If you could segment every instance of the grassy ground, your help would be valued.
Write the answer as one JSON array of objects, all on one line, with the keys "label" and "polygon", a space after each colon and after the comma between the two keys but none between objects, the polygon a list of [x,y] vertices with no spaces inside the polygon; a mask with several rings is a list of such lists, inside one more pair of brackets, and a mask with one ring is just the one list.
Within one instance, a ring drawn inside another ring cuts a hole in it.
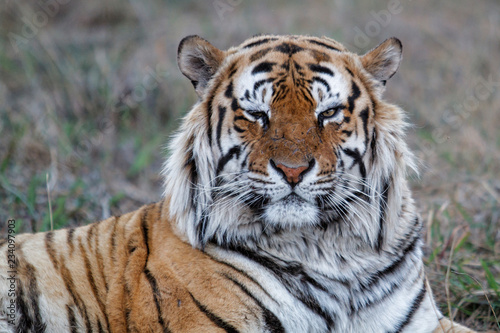
[{"label": "grassy ground", "polygon": [[338,39],[354,51],[364,52],[390,36],[398,36],[404,44],[404,60],[398,74],[388,83],[387,98],[403,106],[415,126],[408,134],[411,145],[422,161],[420,177],[411,180],[423,217],[427,220],[426,241],[426,261],[430,282],[443,312],[476,329],[500,331],[492,312],[500,313],[500,121],[500,4],[494,0],[441,2],[405,0],[373,3],[369,1],[318,1],[313,4],[297,1],[254,2],[241,0],[187,1],[89,1],[61,0],[49,2],[57,6],[25,0],[6,0],[0,7],[0,210],[0,233],[5,232],[4,219],[15,218],[18,232],[50,230],[48,186],[53,218],[54,228],[79,225],[138,208],[141,204],[158,200],[162,190],[158,174],[166,152],[164,147],[169,135],[195,99],[190,83],[176,68],[176,49],[181,37],[197,33],[221,48],[226,48],[258,33],[284,33],[324,35]]}]

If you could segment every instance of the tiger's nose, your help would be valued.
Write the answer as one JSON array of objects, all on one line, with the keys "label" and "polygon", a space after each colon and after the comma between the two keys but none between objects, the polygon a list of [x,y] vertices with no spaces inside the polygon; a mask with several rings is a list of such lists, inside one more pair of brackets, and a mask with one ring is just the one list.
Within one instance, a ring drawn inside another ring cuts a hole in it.
[{"label": "tiger's nose", "polygon": [[303,177],[314,165],[314,159],[309,162],[308,165],[302,165],[290,167],[282,163],[276,164],[271,158],[270,162],[271,166],[280,173],[287,182],[293,187],[301,181]]}]

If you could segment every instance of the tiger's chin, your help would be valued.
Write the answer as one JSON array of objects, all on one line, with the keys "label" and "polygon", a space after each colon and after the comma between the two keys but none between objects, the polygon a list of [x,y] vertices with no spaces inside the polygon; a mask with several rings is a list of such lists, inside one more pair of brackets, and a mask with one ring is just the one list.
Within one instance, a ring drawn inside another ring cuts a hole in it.
[{"label": "tiger's chin", "polygon": [[267,223],[274,226],[287,227],[295,227],[310,226],[319,223],[320,212],[317,206],[307,201],[295,194],[291,194],[280,200],[269,204],[264,209],[263,217]]}]

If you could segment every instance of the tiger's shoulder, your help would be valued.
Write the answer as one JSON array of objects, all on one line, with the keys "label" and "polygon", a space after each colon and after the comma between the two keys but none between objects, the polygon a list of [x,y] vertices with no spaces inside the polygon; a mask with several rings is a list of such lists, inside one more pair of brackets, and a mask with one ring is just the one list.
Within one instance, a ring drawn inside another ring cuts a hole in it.
[{"label": "tiger's shoulder", "polygon": [[[87,331],[112,332],[135,331],[166,332],[285,332],[283,325],[275,314],[286,301],[282,299],[268,307],[260,300],[273,297],[254,277],[227,262],[193,248],[173,230],[162,202],[142,207],[135,211],[85,226],[42,233],[18,235],[13,243],[6,239],[0,240],[0,253],[9,260],[0,262],[0,332],[74,332]],[[447,332],[453,327],[457,333],[473,332],[443,317],[435,333]],[[208,252],[217,253],[218,248],[211,248]],[[275,292],[281,292],[277,285]]]},{"label": "tiger's shoulder", "polygon": [[[81,227],[34,234],[18,235],[14,248],[14,266],[9,267],[5,261],[0,261],[0,332],[35,332],[93,331],[120,332],[129,331],[176,332],[227,331],[264,332],[271,328],[279,332],[282,328],[274,315],[263,307],[253,294],[263,291],[250,276],[193,248],[173,232],[161,201],[141,208],[133,212]],[[1,241],[0,252],[5,257],[9,248],[8,241]]]}]

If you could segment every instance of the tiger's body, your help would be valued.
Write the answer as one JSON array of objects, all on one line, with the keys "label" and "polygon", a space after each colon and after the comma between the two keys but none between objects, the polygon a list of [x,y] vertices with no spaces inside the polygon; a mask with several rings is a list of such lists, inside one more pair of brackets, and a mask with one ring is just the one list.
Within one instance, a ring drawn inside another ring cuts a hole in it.
[{"label": "tiger's body", "polygon": [[[16,253],[18,258],[17,273],[21,280],[16,286],[18,311],[14,317],[18,332],[221,332],[226,328],[242,332],[264,332],[266,323],[272,325],[276,317],[271,312],[263,310],[250,291],[257,288],[257,284],[244,274],[223,263],[218,262],[187,244],[174,235],[168,223],[157,223],[162,220],[168,221],[168,210],[162,208],[162,203],[142,207],[134,212],[80,228],[35,234],[27,242],[19,237]],[[8,332],[13,328],[3,321],[0,327],[0,332]],[[230,311],[221,313],[228,306]],[[2,261],[2,273],[6,269]],[[228,283],[228,279],[234,279],[234,283]]]},{"label": "tiger's body", "polygon": [[[8,262],[0,261],[0,332],[22,332],[392,332],[442,332],[454,327],[455,332],[473,332],[448,320],[438,312],[425,280],[421,246],[421,224],[405,179],[407,167],[413,167],[413,159],[404,141],[405,124],[402,110],[381,100],[386,81],[395,73],[401,58],[401,43],[391,38],[362,57],[351,53],[332,39],[297,36],[258,36],[224,52],[198,37],[190,36],[180,42],[178,62],[181,70],[192,82],[200,98],[171,143],[172,153],[165,166],[165,199],[128,214],[83,227],[16,237],[16,295],[9,296]],[[8,313],[12,301],[17,307],[11,321]],[[7,241],[2,241],[0,249],[6,259]]]}]

